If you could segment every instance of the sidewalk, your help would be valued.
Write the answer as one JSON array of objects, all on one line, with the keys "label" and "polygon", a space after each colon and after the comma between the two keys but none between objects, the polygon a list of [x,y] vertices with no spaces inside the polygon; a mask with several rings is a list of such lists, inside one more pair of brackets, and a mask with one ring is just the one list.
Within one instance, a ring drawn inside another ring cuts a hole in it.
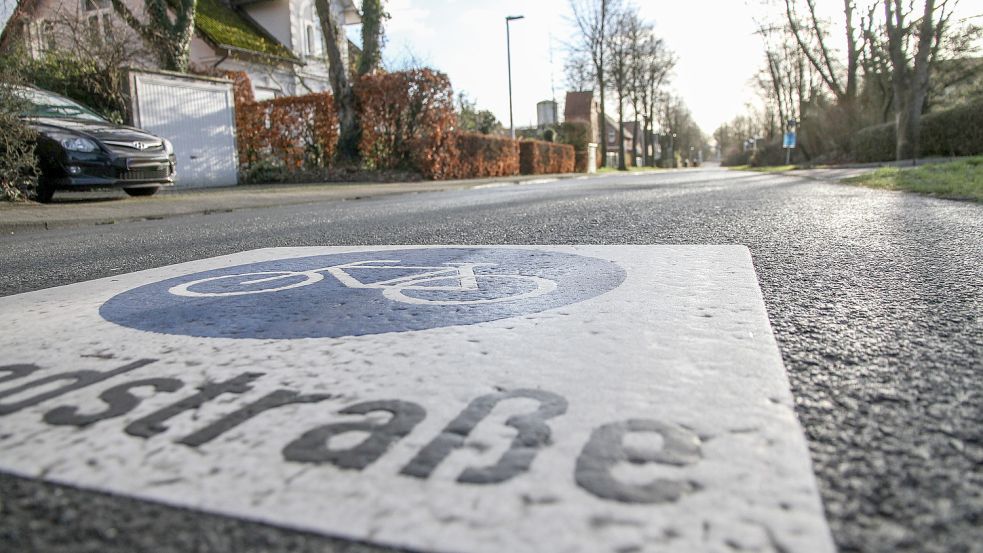
[{"label": "sidewalk", "polygon": [[80,193],[56,193],[53,204],[0,202],[0,232],[9,233],[20,231],[107,224],[136,220],[159,219],[178,216],[330,201],[358,199],[397,194],[433,192],[526,183],[541,183],[586,176],[582,174],[554,174],[443,181],[429,181],[386,183],[347,183],[272,185],[245,185],[215,188],[165,190],[150,198],[129,198],[121,189]]}]

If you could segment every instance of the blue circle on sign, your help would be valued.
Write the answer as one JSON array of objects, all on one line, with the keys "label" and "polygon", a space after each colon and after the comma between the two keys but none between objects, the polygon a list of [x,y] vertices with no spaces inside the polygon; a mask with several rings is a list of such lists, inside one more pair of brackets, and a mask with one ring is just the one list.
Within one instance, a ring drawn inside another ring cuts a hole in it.
[{"label": "blue circle on sign", "polygon": [[117,295],[101,306],[100,315],[108,321],[144,331],[202,337],[288,339],[356,336],[473,324],[526,315],[579,302],[615,289],[626,279],[624,270],[611,261],[567,253],[538,250],[486,248],[428,248],[353,252],[267,261],[190,274],[135,288]]}]

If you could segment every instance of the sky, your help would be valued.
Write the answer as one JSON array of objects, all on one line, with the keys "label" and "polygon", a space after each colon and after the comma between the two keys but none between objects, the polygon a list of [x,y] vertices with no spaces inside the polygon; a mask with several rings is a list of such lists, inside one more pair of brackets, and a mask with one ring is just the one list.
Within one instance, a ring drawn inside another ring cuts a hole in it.
[{"label": "sky", "polygon": [[16,6],[15,0],[0,0],[0,33],[5,27],[6,23],[10,16]]},{"label": "sky", "polygon": [[[383,59],[389,69],[398,69],[417,62],[447,73],[456,92],[464,92],[483,109],[490,109],[507,128],[509,119],[505,15],[525,15],[524,19],[510,23],[511,33],[514,120],[517,127],[536,124],[536,102],[555,98],[562,103],[566,89],[563,69],[566,52],[565,43],[572,39],[569,0],[385,0],[391,18],[385,25],[387,40]],[[656,0],[634,0],[645,20],[654,23],[655,31],[679,57],[670,88],[682,97],[703,131],[709,134],[721,124],[744,112],[746,104],[757,101],[749,82],[763,64],[763,44],[755,32],[754,14],[761,15],[760,0],[690,0],[681,3]],[[835,18],[842,7],[841,0],[817,0],[820,11]],[[963,16],[980,14],[983,8],[972,8],[980,0],[964,0],[958,5]],[[15,0],[0,0],[0,27],[4,21]],[[359,26],[350,26],[347,30],[351,39],[360,44]]]},{"label": "sky", "polygon": [[[536,103],[555,97],[561,104],[566,87],[564,74],[565,44],[572,38],[569,0],[387,0],[386,7],[392,17],[386,24],[388,42],[383,55],[388,68],[399,69],[411,58],[447,73],[456,91],[463,91],[483,109],[490,109],[507,128],[509,118],[505,15],[525,15],[524,19],[511,23],[513,98],[515,126],[527,126],[536,123]],[[750,83],[764,63],[764,46],[756,31],[755,17],[767,15],[764,0],[689,0],[681,3],[658,0],[633,0],[645,20],[654,23],[655,31],[679,57],[670,88],[683,98],[698,125],[707,134],[746,111],[746,104],[759,102]],[[833,21],[833,29],[842,29],[842,0],[817,0],[819,14]],[[957,18],[983,15],[980,0],[961,0],[957,5]],[[833,43],[846,40],[834,34]]]},{"label": "sky", "polygon": [[[387,8],[392,17],[386,24],[387,44],[383,55],[388,68],[399,68],[413,59],[447,73],[456,91],[463,91],[483,109],[490,109],[507,128],[509,115],[505,15],[525,15],[524,19],[511,23],[513,106],[516,127],[536,123],[536,102],[553,98],[562,101],[566,88],[564,75],[565,43],[571,40],[570,8],[567,0],[504,1],[466,0],[388,0]],[[754,97],[747,85],[761,62],[763,50],[747,8],[741,0],[691,0],[687,2],[666,2],[647,0],[637,2],[643,18],[654,23],[656,32],[679,57],[671,87],[683,98],[697,122],[706,133],[744,111],[745,104]]]}]

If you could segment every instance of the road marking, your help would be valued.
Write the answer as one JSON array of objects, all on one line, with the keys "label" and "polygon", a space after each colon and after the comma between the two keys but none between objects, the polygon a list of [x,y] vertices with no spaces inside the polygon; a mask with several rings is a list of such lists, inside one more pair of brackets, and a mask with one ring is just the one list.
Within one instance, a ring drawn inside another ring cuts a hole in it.
[{"label": "road marking", "polygon": [[350,252],[266,261],[194,273],[151,283],[117,295],[100,307],[101,316],[112,322],[147,331],[207,337],[250,338],[310,338],[354,336],[472,324],[529,314],[582,301],[616,288],[625,278],[624,270],[611,261],[561,252],[502,248],[429,248],[425,249],[400,249],[384,252]]},{"label": "road marking", "polygon": [[0,469],[7,472],[332,535],[435,552],[646,551],[708,551],[727,550],[834,551],[783,369],[747,249],[738,246],[394,247],[261,249],[0,299],[0,345]]}]

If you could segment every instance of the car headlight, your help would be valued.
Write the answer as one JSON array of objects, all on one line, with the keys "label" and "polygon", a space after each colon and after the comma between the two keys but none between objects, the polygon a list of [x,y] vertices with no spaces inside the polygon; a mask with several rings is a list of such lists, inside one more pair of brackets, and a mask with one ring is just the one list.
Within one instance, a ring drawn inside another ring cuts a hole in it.
[{"label": "car headlight", "polygon": [[60,139],[60,144],[65,150],[77,152],[93,152],[99,150],[98,146],[94,141],[81,137],[68,137]]},{"label": "car headlight", "polygon": [[170,155],[174,153],[173,144],[167,139],[162,139],[164,148],[166,153],[166,154]]}]

